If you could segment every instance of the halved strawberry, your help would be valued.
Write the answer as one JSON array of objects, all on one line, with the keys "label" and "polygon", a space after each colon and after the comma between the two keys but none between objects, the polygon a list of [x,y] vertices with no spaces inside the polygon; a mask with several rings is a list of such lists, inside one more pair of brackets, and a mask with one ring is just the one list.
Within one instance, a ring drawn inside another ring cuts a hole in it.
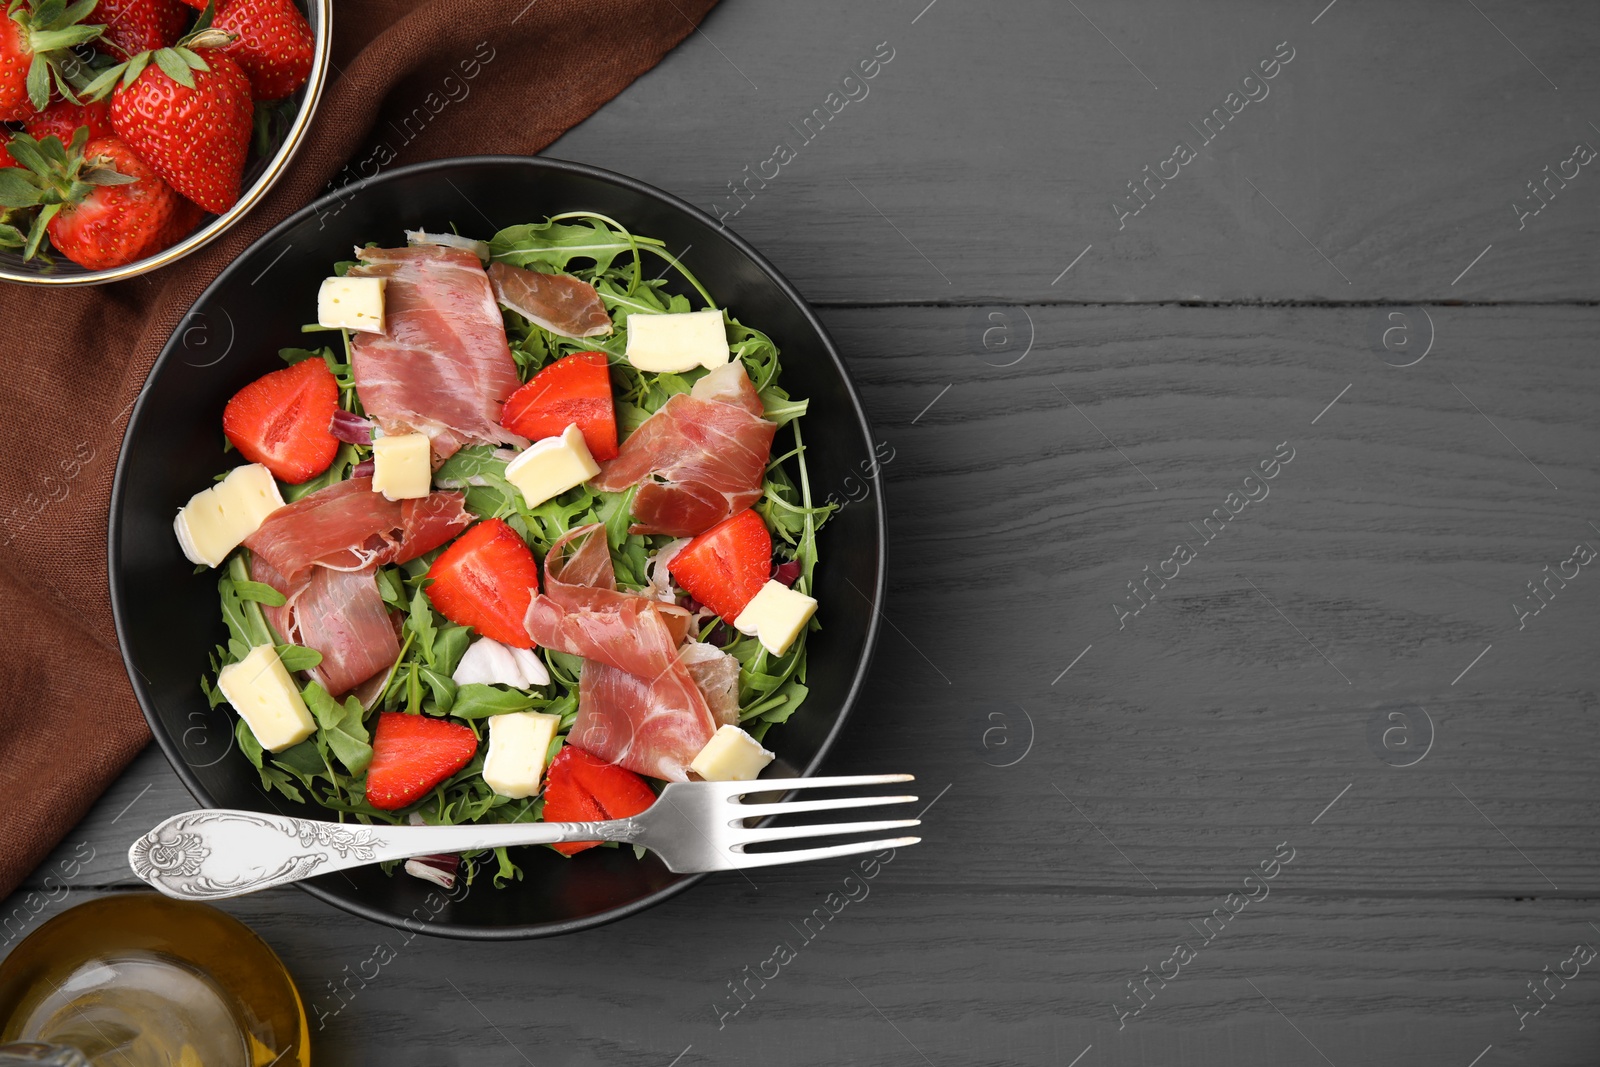
[{"label": "halved strawberry", "polygon": [[772,544],[770,534],[759,514],[750,508],[721,522],[694,538],[669,561],[668,570],[674,579],[697,600],[714,610],[723,620],[733,621],[767,581],[772,572]]},{"label": "halved strawberry", "polygon": [[435,608],[454,623],[472,627],[484,636],[513,647],[534,648],[523,620],[538,586],[538,569],[534,556],[521,536],[501,519],[488,519],[472,527],[435,559],[428,572],[431,583],[425,588]]},{"label": "halved strawberry", "polygon": [[37,140],[56,135],[64,145],[70,145],[79,126],[88,126],[90,140],[116,135],[110,120],[110,101],[93,101],[77,104],[62,100],[54,103],[28,120],[24,127],[25,131]]},{"label": "halved strawberry", "polygon": [[[544,795],[543,822],[583,822],[625,818],[643,812],[655,802],[656,796],[642,777],[624,768],[610,764],[569,743],[562,747],[548,769]],[[556,850],[570,856],[601,843],[597,842],[570,842],[553,845]]]},{"label": "halved strawberry", "polygon": [[606,354],[599,352],[582,352],[567,356],[542,369],[505,402],[501,422],[506,429],[533,440],[557,436],[570,424],[577,425],[593,458],[600,463],[618,456],[617,428]]},{"label": "halved strawberry", "polygon": [[373,755],[366,776],[366,798],[374,807],[384,810],[397,810],[416,802],[471,761],[477,751],[478,741],[472,729],[466,725],[432,717],[395,712],[382,712],[372,738]]},{"label": "halved strawberry", "polygon": [[322,359],[311,358],[270,373],[241,389],[227,404],[222,418],[225,435],[248,460],[265,464],[277,478],[291,484],[300,484],[325,471],[331,465],[340,443],[328,430],[338,404],[339,392],[337,381]]},{"label": "halved strawberry", "polygon": [[229,0],[212,22],[215,28],[237,35],[237,39],[222,49],[237,61],[249,78],[254,98],[259,101],[283,99],[296,91],[308,80],[315,52],[315,39],[305,17],[291,0]]}]

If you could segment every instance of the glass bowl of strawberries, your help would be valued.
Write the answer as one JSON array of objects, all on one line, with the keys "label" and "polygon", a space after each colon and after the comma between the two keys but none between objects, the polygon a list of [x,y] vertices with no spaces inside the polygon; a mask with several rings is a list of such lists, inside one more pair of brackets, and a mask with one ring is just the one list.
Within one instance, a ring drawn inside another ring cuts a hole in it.
[{"label": "glass bowl of strawberries", "polygon": [[331,0],[0,0],[0,212],[0,279],[31,284],[76,285],[103,283],[142,274],[177,261],[220,235],[261,199],[286,169],[307,132],[329,65]]}]

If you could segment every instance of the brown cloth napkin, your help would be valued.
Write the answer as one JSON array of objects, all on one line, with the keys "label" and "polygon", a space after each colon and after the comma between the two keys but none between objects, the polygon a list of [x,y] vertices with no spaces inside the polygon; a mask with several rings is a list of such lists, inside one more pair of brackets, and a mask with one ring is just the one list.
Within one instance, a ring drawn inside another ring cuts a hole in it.
[{"label": "brown cloth napkin", "polygon": [[[258,235],[352,174],[340,172],[351,159],[385,158],[380,142],[396,153],[388,166],[476,153],[534,154],[652,67],[694,28],[716,0],[335,0],[333,69],[308,140],[272,194],[224,238],[172,267],[112,286],[55,291],[0,284],[0,626],[0,897],[7,895],[78,821],[149,738],[118,653],[108,596],[105,541],[113,470],[129,411],[158,351],[202,289]],[[431,92],[451,101],[413,140],[395,134],[390,122],[424,106]]]}]

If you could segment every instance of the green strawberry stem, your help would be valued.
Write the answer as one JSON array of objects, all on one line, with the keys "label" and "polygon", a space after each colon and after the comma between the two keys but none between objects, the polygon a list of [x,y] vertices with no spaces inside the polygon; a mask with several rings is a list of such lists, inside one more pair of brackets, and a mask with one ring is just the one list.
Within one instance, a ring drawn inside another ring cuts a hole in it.
[{"label": "green strawberry stem", "polygon": [[104,25],[83,25],[81,21],[95,9],[99,0],[81,0],[69,6],[62,0],[42,0],[29,6],[22,0],[11,0],[8,10],[9,17],[17,23],[32,55],[26,81],[30,102],[41,111],[48,105],[53,90],[73,104],[79,103],[77,79],[84,65],[73,49],[98,38],[104,33]]},{"label": "green strawberry stem", "polygon": [[91,100],[103,99],[118,85],[125,89],[132,85],[152,61],[170,79],[190,89],[196,88],[191,71],[209,71],[212,67],[195,49],[221,49],[234,41],[237,35],[206,26],[195,31],[170,47],[139,53],[125,63],[106,68],[81,90]]}]

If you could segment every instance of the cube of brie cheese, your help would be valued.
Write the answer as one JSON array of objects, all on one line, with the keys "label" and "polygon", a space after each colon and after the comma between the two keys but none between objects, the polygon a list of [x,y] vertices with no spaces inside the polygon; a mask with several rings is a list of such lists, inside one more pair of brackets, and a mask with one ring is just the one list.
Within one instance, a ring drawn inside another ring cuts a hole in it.
[{"label": "cube of brie cheese", "polygon": [[655,373],[680,373],[699,367],[714,369],[729,362],[730,354],[722,310],[711,309],[691,313],[630,315],[626,321],[627,334],[626,355],[630,363],[639,370]]},{"label": "cube of brie cheese", "polygon": [[253,648],[244,659],[222,668],[218,676],[218,688],[248,725],[263,749],[276,752],[301,742],[314,732],[315,724],[298,688],[279,658],[275,645],[265,644]]},{"label": "cube of brie cheese", "polygon": [[318,295],[318,324],[325,327],[382,334],[386,332],[385,315],[385,278],[333,277],[323,280]]},{"label": "cube of brie cheese", "polygon": [[798,636],[817,608],[817,601],[775,580],[768,580],[734,620],[734,627],[744,634],[757,637],[761,644],[773,655],[783,655]]},{"label": "cube of brie cheese", "polygon": [[492,716],[488,719],[490,735],[489,745],[482,772],[483,779],[496,794],[516,799],[528,797],[538,792],[548,751],[560,724],[560,716],[536,712],[523,712]]},{"label": "cube of brie cheese", "polygon": [[421,432],[401,435],[383,435],[373,441],[374,471],[372,481],[372,491],[380,492],[390,501],[426,497],[430,494],[432,474],[430,438]]},{"label": "cube of brie cheese", "polygon": [[522,494],[529,508],[535,507],[570,489],[580,485],[599,472],[599,468],[588,449],[581,432],[575,424],[569,424],[561,435],[538,441],[511,460],[504,475]]},{"label": "cube of brie cheese", "polygon": [[219,483],[194,495],[178,513],[174,525],[176,536],[185,555],[191,562],[217,567],[246,538],[255,532],[266,518],[285,504],[271,472],[262,464],[247,464],[234,469]]},{"label": "cube of brie cheese", "polygon": [[722,725],[690,764],[690,769],[707,781],[748,781],[756,779],[767,764],[773,760],[774,753],[765,749],[744,730],[734,725]]}]

